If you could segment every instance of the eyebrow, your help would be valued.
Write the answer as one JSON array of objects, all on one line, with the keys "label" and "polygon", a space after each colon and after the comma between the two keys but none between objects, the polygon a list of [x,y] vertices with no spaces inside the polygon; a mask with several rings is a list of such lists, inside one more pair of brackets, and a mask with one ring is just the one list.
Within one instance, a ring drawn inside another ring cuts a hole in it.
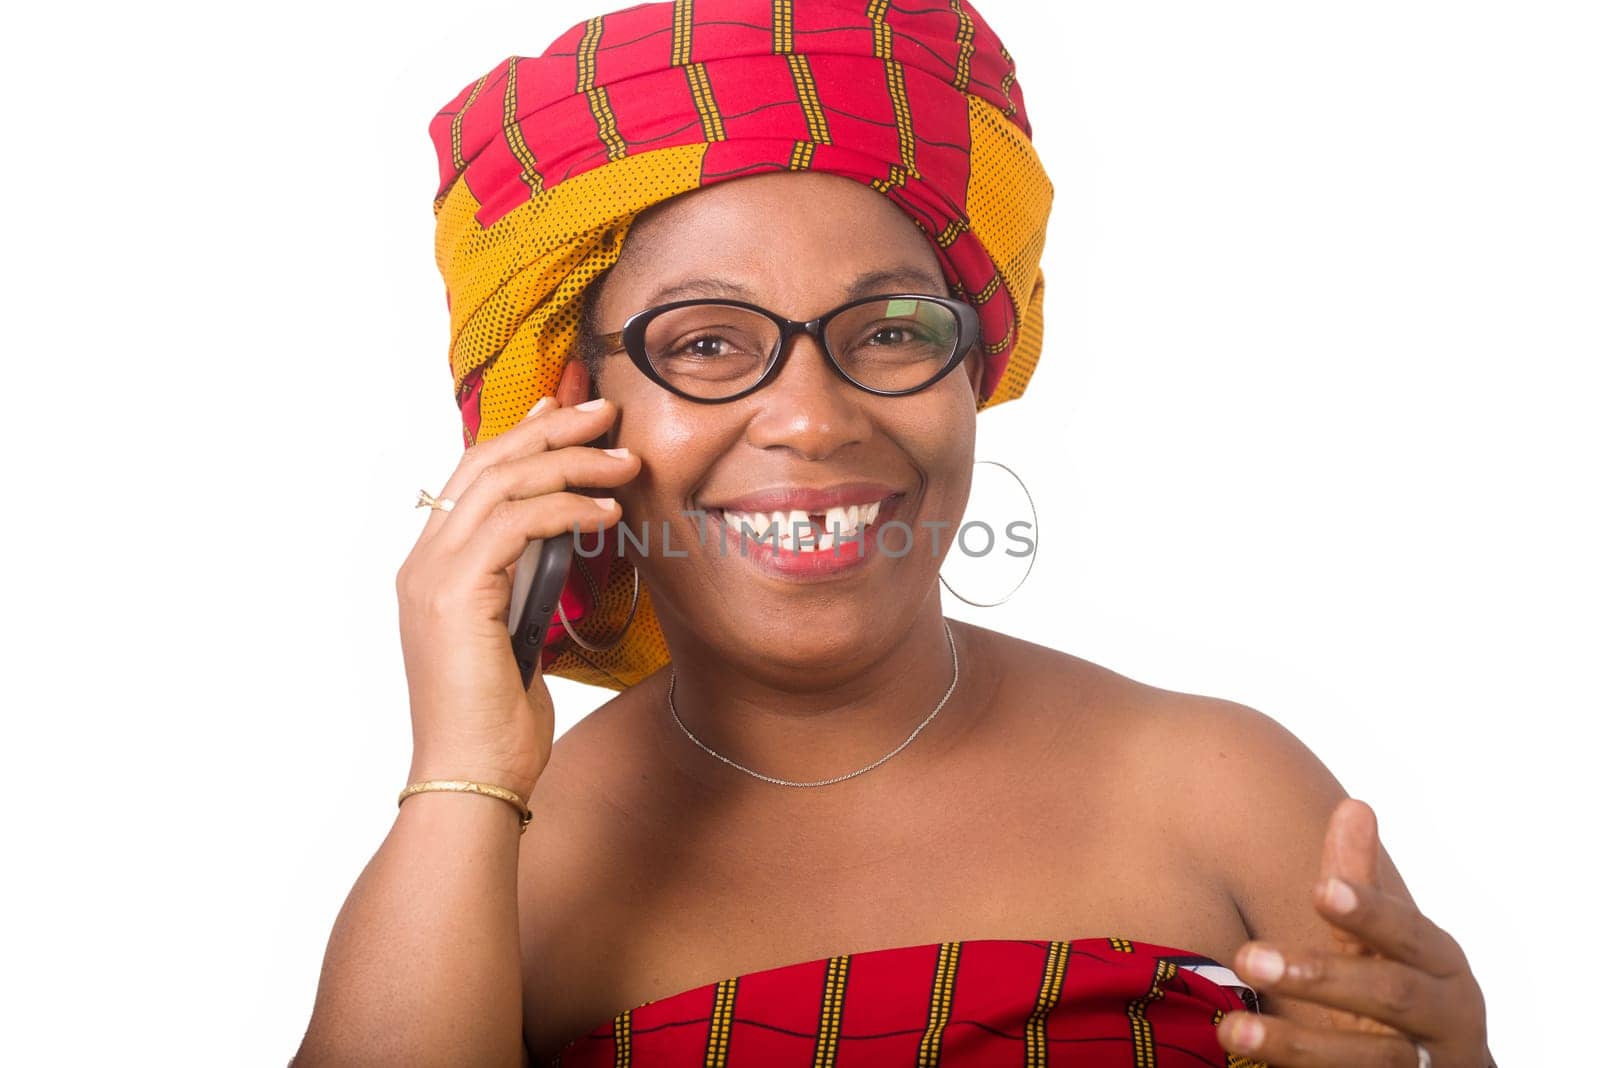
[{"label": "eyebrow", "polygon": [[[848,300],[893,288],[895,283],[911,283],[937,296],[947,293],[947,286],[942,277],[937,278],[922,268],[909,265],[899,265],[894,267],[865,273],[856,277],[847,289]],[[708,276],[682,280],[657,289],[646,300],[642,306],[649,307],[675,299],[693,297],[731,297],[755,303],[758,295],[749,287],[734,279]]]}]

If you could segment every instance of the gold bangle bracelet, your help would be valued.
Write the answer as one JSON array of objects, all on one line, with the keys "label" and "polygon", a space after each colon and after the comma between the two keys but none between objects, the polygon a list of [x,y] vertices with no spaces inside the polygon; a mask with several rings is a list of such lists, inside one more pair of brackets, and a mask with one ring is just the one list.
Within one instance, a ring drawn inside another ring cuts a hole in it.
[{"label": "gold bangle bracelet", "polygon": [[525,832],[532,819],[532,815],[527,805],[519,795],[508,789],[493,785],[464,780],[431,780],[412,783],[399,793],[398,800],[400,804],[413,795],[429,792],[462,792],[478,794],[507,802],[519,811],[520,833]]}]

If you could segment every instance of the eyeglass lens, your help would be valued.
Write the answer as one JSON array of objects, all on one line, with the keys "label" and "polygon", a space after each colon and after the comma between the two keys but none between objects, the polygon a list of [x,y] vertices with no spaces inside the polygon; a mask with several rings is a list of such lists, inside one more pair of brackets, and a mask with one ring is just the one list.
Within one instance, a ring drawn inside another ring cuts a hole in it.
[{"label": "eyeglass lens", "polygon": [[[753,386],[776,357],[781,328],[770,319],[747,308],[707,302],[670,310],[651,319],[644,333],[644,347],[653,369],[675,388],[693,396],[710,399],[731,396]],[[959,340],[959,322],[955,313],[940,303],[912,298],[887,298],[853,306],[832,317],[824,331],[825,344],[847,376],[864,387],[890,392],[916,389],[934,378],[950,359]]]}]

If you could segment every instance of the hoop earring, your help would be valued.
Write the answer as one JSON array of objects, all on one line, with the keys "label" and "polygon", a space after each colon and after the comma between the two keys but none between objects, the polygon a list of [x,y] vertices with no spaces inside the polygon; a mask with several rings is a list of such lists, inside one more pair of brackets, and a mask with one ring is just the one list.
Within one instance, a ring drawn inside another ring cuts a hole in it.
[{"label": "hoop earring", "polygon": [[[621,642],[634,621],[640,598],[640,578],[636,565],[633,569],[633,582],[632,599],[627,618],[622,628],[608,644],[600,645],[591,644],[580,636],[565,615],[558,597],[557,602],[557,613],[567,636],[579,647],[592,653],[603,653],[615,649]],[[580,570],[598,604],[598,591],[583,557],[578,557],[573,561]]]},{"label": "hoop earring", "polygon": [[1017,473],[1005,464],[991,460],[977,460],[973,464],[989,464],[1003,469],[1016,480],[1027,498],[1033,517],[1033,527],[1035,538],[1027,567],[1021,580],[1000,600],[991,602],[982,602],[974,601],[962,595],[952,587],[940,571],[939,580],[949,592],[959,600],[975,607],[994,607],[1006,602],[1025,584],[1037,559],[1038,541],[1037,543],[1038,519],[1037,508],[1025,483]]}]

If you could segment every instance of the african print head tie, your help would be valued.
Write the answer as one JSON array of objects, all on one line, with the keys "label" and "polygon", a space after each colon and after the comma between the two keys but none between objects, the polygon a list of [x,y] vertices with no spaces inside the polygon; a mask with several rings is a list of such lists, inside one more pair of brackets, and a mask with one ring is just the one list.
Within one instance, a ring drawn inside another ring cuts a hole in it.
[{"label": "african print head tie", "polygon": [[[677,0],[631,7],[574,25],[537,58],[511,57],[462,90],[429,126],[442,170],[436,214],[436,259],[446,285],[451,321],[449,360],[466,445],[493,437],[517,423],[539,397],[552,393],[577,338],[586,287],[616,261],[633,218],[655,203],[716,182],[762,172],[812,170],[853,178],[890,197],[933,243],[953,295],[978,309],[984,363],[979,408],[1019,397],[1036,365],[1042,341],[1043,280],[1038,269],[1053,190],[1036,154],[1012,58],[980,16],[963,0],[854,0]],[[666,664],[666,648],[645,594],[627,641],[603,657],[568,649],[545,666],[548,673],[621,689]],[[632,599],[631,565],[617,560],[594,597],[599,618],[622,620]]]}]

